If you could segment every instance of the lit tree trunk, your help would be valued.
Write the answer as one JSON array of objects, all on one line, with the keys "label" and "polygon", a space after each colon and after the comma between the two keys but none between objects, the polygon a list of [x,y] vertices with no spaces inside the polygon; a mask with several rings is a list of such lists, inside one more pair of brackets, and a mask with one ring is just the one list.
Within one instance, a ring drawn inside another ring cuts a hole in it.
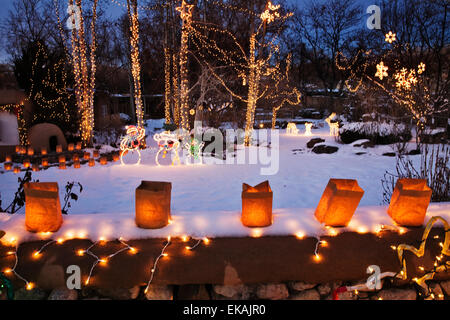
[{"label": "lit tree trunk", "polygon": [[260,76],[260,68],[257,63],[255,54],[256,48],[256,42],[255,35],[256,34],[252,33],[250,41],[250,59],[249,63],[248,90],[248,97],[246,117],[245,136],[245,145],[250,145],[251,141],[251,137],[253,129],[255,112],[256,106],[256,102],[258,95],[258,91]]},{"label": "lit tree trunk", "polygon": [[189,120],[188,116],[189,100],[189,92],[188,84],[189,86],[188,73],[188,55],[188,47],[189,31],[191,23],[193,5],[189,5],[183,0],[182,2],[182,6],[176,9],[180,12],[180,16],[182,20],[181,45],[180,50],[180,105],[181,123],[181,127],[189,132]]},{"label": "lit tree trunk", "polygon": [[174,122],[179,128],[180,126],[180,99],[179,82],[178,84],[179,79],[178,62],[177,56],[175,53],[173,56],[173,79],[172,77],[173,83],[173,114]]},{"label": "lit tree trunk", "polygon": [[127,0],[127,4],[128,14],[130,21],[130,32],[131,54],[131,69],[133,78],[134,90],[134,97],[136,113],[136,118],[137,126],[144,127],[144,113],[143,109],[141,87],[140,74],[141,72],[139,54],[139,25],[137,5],[137,0]]},{"label": "lit tree trunk", "polygon": [[76,7],[79,12],[79,16],[72,14],[72,25],[78,25],[75,20],[79,17],[79,28],[73,27],[71,40],[72,46],[72,58],[75,83],[75,93],[79,111],[81,115],[80,129],[82,142],[85,147],[92,143],[93,130],[94,126],[94,102],[95,80],[96,67],[95,64],[96,36],[95,31],[97,0],[93,1],[93,15],[91,29],[91,35],[92,41],[90,47],[91,76],[89,78],[89,70],[87,56],[87,46],[85,38],[84,22],[82,10],[82,0],[69,0],[69,5]]}]

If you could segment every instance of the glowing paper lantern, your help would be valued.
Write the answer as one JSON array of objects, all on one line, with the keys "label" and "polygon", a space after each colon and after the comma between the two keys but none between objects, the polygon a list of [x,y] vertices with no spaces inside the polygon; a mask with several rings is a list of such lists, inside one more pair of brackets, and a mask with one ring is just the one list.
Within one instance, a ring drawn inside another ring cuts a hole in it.
[{"label": "glowing paper lantern", "polygon": [[56,147],[56,151],[57,153],[61,153],[62,151],[62,146],[61,145],[57,145]]},{"label": "glowing paper lantern", "polygon": [[80,161],[74,161],[74,164],[73,165],[75,169],[77,169],[81,167]]},{"label": "glowing paper lantern", "polygon": [[414,179],[405,178],[397,180],[391,199],[390,204],[388,209],[388,213],[397,224],[405,226],[420,226],[423,224],[426,213],[432,194],[432,190],[427,185],[427,181],[424,179]]},{"label": "glowing paper lantern", "polygon": [[30,159],[24,159],[23,161],[23,165],[25,168],[29,168],[31,165]]},{"label": "glowing paper lantern", "polygon": [[21,150],[21,146],[19,145],[18,144],[15,148],[15,152],[20,154]]},{"label": "glowing paper lantern", "polygon": [[33,164],[32,166],[32,170],[33,172],[37,172],[40,171],[40,168],[38,164]]},{"label": "glowing paper lantern", "polygon": [[4,163],[4,168],[6,171],[10,171],[12,168],[12,163],[8,162]]},{"label": "glowing paper lantern", "polygon": [[119,154],[115,153],[112,155],[112,159],[115,163],[116,162],[118,161],[120,157]]},{"label": "glowing paper lantern", "polygon": [[59,162],[59,169],[64,170],[66,169],[66,163],[65,162],[61,162],[60,164]]},{"label": "glowing paper lantern", "polygon": [[83,157],[84,160],[89,160],[90,158],[90,153],[88,152],[84,152]]},{"label": "glowing paper lantern", "polygon": [[348,179],[330,179],[315,211],[315,216],[318,221],[328,226],[338,227],[343,226],[347,226],[351,219],[364,193],[364,191],[358,184],[356,180]]},{"label": "glowing paper lantern", "polygon": [[10,155],[6,155],[5,158],[5,162],[12,162],[12,157]]},{"label": "glowing paper lantern", "polygon": [[241,220],[244,226],[251,227],[264,227],[269,226],[273,223],[272,210],[272,206],[273,194],[268,181],[265,181],[253,187],[244,183],[242,193],[242,215]]},{"label": "glowing paper lantern", "polygon": [[95,165],[95,159],[94,158],[90,158],[89,161],[89,167],[94,167]]},{"label": "glowing paper lantern", "polygon": [[103,155],[100,159],[100,164],[102,165],[106,165],[107,163],[107,158],[104,156]]},{"label": "glowing paper lantern", "polygon": [[298,131],[297,127],[295,123],[289,123],[288,122],[287,127],[286,133],[288,134],[297,135],[299,130]]},{"label": "glowing paper lantern", "polygon": [[168,224],[170,220],[171,187],[173,186],[168,182],[142,181],[140,186],[136,189],[135,198],[136,203],[135,204],[136,212],[135,221],[137,226],[141,228],[150,229],[162,228]]},{"label": "glowing paper lantern", "polygon": [[33,182],[24,184],[24,189],[26,202],[25,207],[25,224],[28,231],[33,232],[57,232],[61,226],[63,221],[59,196],[58,184],[55,182],[48,182],[44,183],[38,182]]},{"label": "glowing paper lantern", "polygon": [[48,159],[47,158],[43,158],[41,162],[41,163],[43,167],[47,167],[48,165]]},{"label": "glowing paper lantern", "polygon": [[47,155],[47,149],[44,147],[42,147],[41,150],[41,155]]},{"label": "glowing paper lantern", "polygon": [[77,153],[73,154],[72,159],[74,162],[79,161],[79,154],[75,154]]},{"label": "glowing paper lantern", "polygon": [[19,166],[15,166],[13,170],[14,173],[20,173],[21,172],[21,168]]},{"label": "glowing paper lantern", "polygon": [[68,151],[74,151],[74,144],[73,143],[69,143],[67,147],[68,149]]},{"label": "glowing paper lantern", "polygon": [[59,163],[65,163],[66,161],[66,159],[64,155],[61,155],[58,157]]},{"label": "glowing paper lantern", "polygon": [[94,150],[93,152],[93,156],[94,158],[98,158],[100,155],[98,150]]},{"label": "glowing paper lantern", "polygon": [[81,142],[77,142],[75,148],[77,150],[81,150],[82,146],[82,143]]},{"label": "glowing paper lantern", "polygon": [[27,154],[29,156],[33,156],[34,154],[34,149],[30,147],[29,149],[28,147]]}]

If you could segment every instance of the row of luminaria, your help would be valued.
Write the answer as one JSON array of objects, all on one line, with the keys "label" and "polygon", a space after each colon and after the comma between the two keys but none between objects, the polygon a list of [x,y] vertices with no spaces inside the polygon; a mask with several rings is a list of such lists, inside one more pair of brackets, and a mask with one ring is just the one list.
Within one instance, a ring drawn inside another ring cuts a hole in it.
[{"label": "row of luminaria", "polygon": [[[31,182],[24,186],[26,199],[25,222],[27,230],[31,232],[54,232],[58,231],[63,222],[59,197],[58,183],[54,182]],[[343,227],[348,225],[364,193],[356,180],[346,179],[330,179],[315,211],[315,217],[319,222],[332,227]],[[387,212],[396,224],[404,226],[420,226],[424,223],[425,215],[431,198],[432,190],[427,186],[426,179],[398,179],[395,186]],[[138,228],[153,229],[163,228],[169,224],[171,212],[171,182],[142,181],[135,194],[135,221]],[[242,193],[242,224],[247,227],[269,227],[273,222],[272,207],[273,193],[267,180],[253,187],[244,183]]]}]

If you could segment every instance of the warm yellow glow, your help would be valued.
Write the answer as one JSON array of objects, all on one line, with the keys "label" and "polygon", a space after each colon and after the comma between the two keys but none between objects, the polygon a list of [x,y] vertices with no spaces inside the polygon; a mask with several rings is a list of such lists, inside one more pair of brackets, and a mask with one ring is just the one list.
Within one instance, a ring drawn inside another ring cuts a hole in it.
[{"label": "warm yellow glow", "polygon": [[297,135],[299,130],[297,128],[296,124],[291,122],[287,124],[287,126],[286,133],[292,135]]},{"label": "warm yellow glow", "polygon": [[314,255],[314,259],[316,262],[320,262],[322,259],[321,255],[317,253],[317,254]]},{"label": "warm yellow glow", "polygon": [[304,136],[311,136],[312,134],[311,130],[313,125],[313,123],[307,123],[309,122],[305,123],[305,131]]},{"label": "warm yellow glow", "polygon": [[27,291],[28,290],[32,290],[35,286],[34,283],[30,282],[28,282],[26,286]]},{"label": "warm yellow glow", "polygon": [[12,269],[10,268],[6,268],[6,270],[5,268],[3,272],[6,274],[8,274],[12,272]]},{"label": "warm yellow glow", "polygon": [[367,228],[363,226],[359,226],[356,230],[358,233],[363,234],[367,233],[368,231],[368,229]]},{"label": "warm yellow glow", "polygon": [[136,254],[138,251],[136,248],[132,247],[130,247],[129,250],[131,254]]},{"label": "warm yellow glow", "polygon": [[58,238],[57,241],[58,244],[60,244],[64,243],[64,239],[60,238]]},{"label": "warm yellow glow", "polygon": [[208,245],[210,242],[210,240],[206,237],[205,237],[202,239],[205,245]]},{"label": "warm yellow glow", "polygon": [[295,235],[297,239],[301,239],[300,240],[305,238],[305,233],[300,231],[298,232],[296,232]]},{"label": "warm yellow glow", "polygon": [[81,249],[77,251],[77,255],[79,256],[83,256],[85,253],[85,251]]},{"label": "warm yellow glow", "polygon": [[181,237],[182,241],[185,242],[189,241],[189,237],[185,235]]},{"label": "warm yellow glow", "polygon": [[40,258],[41,254],[40,252],[36,251],[33,253],[33,258],[36,259]]}]

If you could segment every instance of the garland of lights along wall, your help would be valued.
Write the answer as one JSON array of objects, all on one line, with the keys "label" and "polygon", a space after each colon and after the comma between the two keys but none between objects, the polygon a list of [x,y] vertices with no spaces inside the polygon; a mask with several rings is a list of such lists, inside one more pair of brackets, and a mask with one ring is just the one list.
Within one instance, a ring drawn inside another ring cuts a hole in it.
[{"label": "garland of lights along wall", "polygon": [[[68,235],[64,238],[51,239],[52,233],[58,231],[63,222],[56,183],[35,183],[25,186],[26,201],[25,220],[27,230],[41,234],[49,239],[31,254],[33,259],[39,259],[49,246],[62,244],[67,240],[79,238],[86,239],[86,235]],[[335,236],[339,234],[338,227],[348,226],[364,193],[355,179],[330,179],[315,210],[315,218],[327,228],[326,236]],[[431,195],[431,190],[423,179],[399,179],[396,184],[387,213],[397,226],[380,226],[376,234],[392,229],[402,235],[406,232],[404,228],[398,226],[419,227],[423,225]],[[406,244],[391,247],[397,254],[401,269],[397,272],[386,272],[380,275],[380,280],[385,277],[406,280],[408,271],[404,251],[410,251],[418,257],[424,256],[426,243],[433,225],[440,221],[444,226],[444,241],[440,240],[439,234],[433,237],[439,241],[440,254],[436,256],[433,267],[429,270],[419,265],[421,275],[411,279],[423,289],[425,299],[436,298],[425,282],[434,278],[436,274],[446,272],[450,266],[450,262],[446,257],[450,256],[450,226],[444,218],[436,216],[430,219],[425,227],[419,248]],[[170,210],[171,183],[144,181],[136,190],[136,222],[140,228],[163,228],[172,222]],[[267,180],[255,186],[243,184],[242,197],[242,224],[251,229],[253,237],[260,237],[257,232],[273,224],[272,205],[273,193]],[[79,249],[74,253],[79,256],[88,256],[94,259],[84,282],[85,286],[89,285],[98,266],[105,266],[115,257],[123,252],[127,252],[133,255],[138,254],[140,249],[130,245],[125,239],[119,237],[120,248],[107,255],[96,255],[93,250],[98,246],[106,246],[107,240],[101,237],[84,249]],[[19,260],[17,239],[6,234],[2,243],[7,246],[15,246],[15,250],[6,251],[6,257],[14,256],[13,266],[2,271],[7,275],[13,275],[24,282],[28,291],[35,287],[34,282],[29,281],[17,271]],[[162,245],[162,249],[150,265],[148,270],[149,278],[145,291],[147,291],[157,273],[159,264],[162,260],[166,264],[177,257],[168,258],[167,248],[173,243],[172,237],[168,236]],[[195,250],[200,244],[209,245],[212,239],[184,236],[179,239],[183,242],[195,242],[195,244],[184,247],[188,251]],[[323,259],[319,251],[321,247],[328,247],[328,242],[317,236],[313,257],[316,263],[320,263]],[[367,283],[349,287],[339,287],[337,293],[353,290],[371,290]],[[42,209],[42,194],[33,197],[33,190],[46,190],[48,208]],[[296,234],[297,239],[304,239],[306,234]],[[151,214],[157,211],[157,215]]]}]

